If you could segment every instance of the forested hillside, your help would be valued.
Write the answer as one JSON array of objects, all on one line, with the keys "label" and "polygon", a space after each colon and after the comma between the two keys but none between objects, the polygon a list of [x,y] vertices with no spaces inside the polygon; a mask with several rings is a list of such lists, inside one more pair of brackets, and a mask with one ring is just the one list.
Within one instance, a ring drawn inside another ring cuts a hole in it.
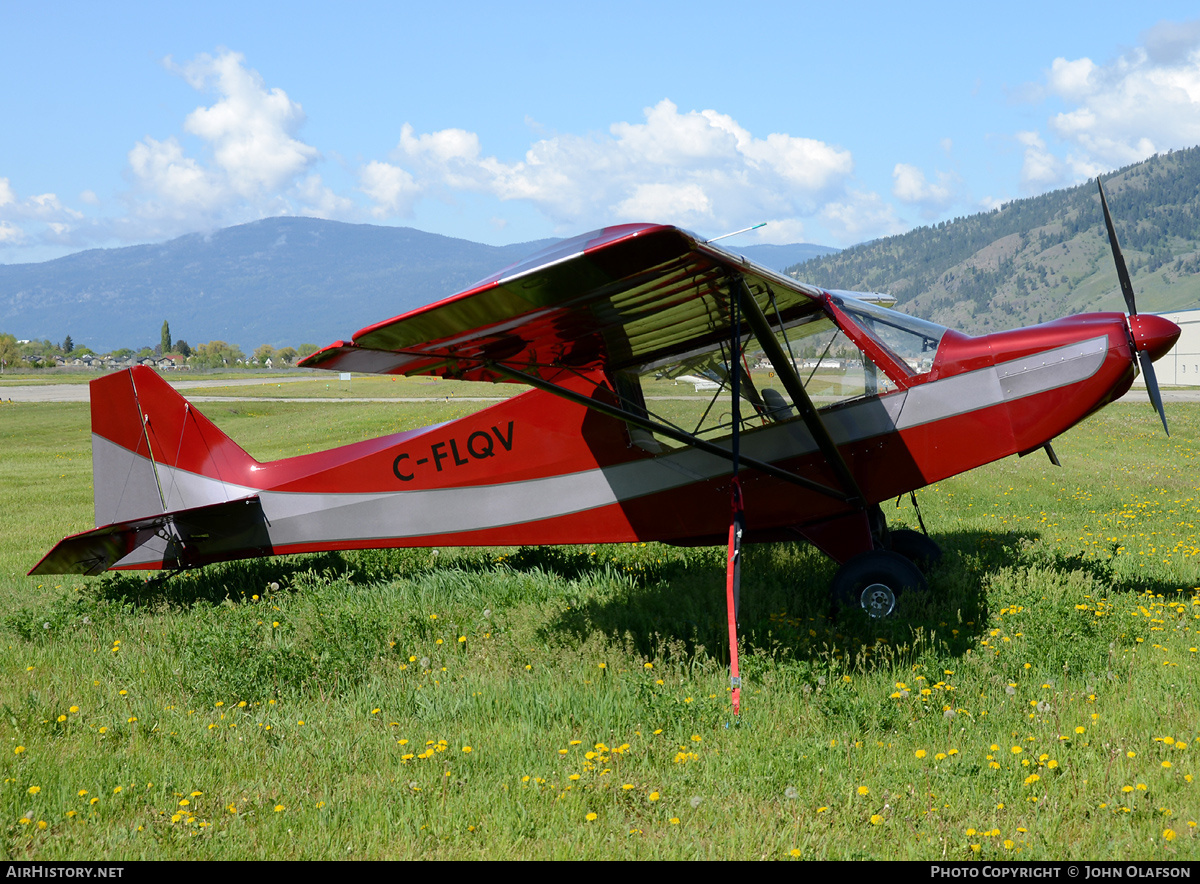
[{"label": "forested hillside", "polygon": [[[792,275],[823,287],[887,292],[897,297],[899,309],[974,333],[1021,326],[1077,312],[1124,309],[1109,248],[1095,181],[1008,204],[1002,208],[867,243],[790,268]],[[1200,147],[1161,155],[1104,177],[1109,203],[1142,310],[1162,312],[1200,306]]]}]

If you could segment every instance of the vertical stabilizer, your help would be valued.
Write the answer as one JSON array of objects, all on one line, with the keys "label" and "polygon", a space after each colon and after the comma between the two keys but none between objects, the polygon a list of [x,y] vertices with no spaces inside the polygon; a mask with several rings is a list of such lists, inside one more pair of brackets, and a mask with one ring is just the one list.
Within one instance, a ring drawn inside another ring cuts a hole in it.
[{"label": "vertical stabilizer", "polygon": [[257,462],[149,368],[137,367],[91,381],[91,406],[95,519],[98,526],[228,501],[254,493],[256,489],[250,484]]}]

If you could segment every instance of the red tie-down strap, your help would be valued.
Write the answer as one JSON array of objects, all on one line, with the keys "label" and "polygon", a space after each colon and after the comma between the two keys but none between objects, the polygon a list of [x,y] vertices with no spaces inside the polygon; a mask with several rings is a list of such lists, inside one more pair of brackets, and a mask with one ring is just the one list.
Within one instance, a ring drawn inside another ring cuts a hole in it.
[{"label": "red tie-down strap", "polygon": [[744,525],[744,510],[742,492],[739,477],[735,474],[732,479],[731,504],[732,512],[728,546],[727,569],[727,602],[728,626],[731,666],[730,673],[732,706],[735,715],[739,714],[741,681],[739,672],[737,625],[737,617],[740,598],[740,551]]}]

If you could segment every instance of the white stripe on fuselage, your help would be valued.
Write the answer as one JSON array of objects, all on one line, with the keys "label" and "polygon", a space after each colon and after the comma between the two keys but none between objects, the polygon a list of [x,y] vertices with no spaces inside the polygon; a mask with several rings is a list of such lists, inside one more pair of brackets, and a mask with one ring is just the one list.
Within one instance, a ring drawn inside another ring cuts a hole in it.
[{"label": "white stripe on fuselage", "polygon": [[[321,493],[258,491],[273,546],[277,547],[316,541],[332,542],[441,535],[499,527],[559,517],[611,505],[728,474],[730,462],[695,449],[687,448],[651,459],[523,481],[451,488],[355,493]],[[842,445],[925,424],[1083,381],[1101,368],[1108,348],[1107,336],[1100,337],[881,396],[858,400],[827,410],[821,416],[835,444]],[[797,419],[744,433],[740,448],[746,456],[774,463],[815,452],[818,448],[802,421]],[[193,495],[207,498],[204,502],[256,493],[252,490],[158,465],[163,486],[180,489],[179,499],[194,507]]]}]

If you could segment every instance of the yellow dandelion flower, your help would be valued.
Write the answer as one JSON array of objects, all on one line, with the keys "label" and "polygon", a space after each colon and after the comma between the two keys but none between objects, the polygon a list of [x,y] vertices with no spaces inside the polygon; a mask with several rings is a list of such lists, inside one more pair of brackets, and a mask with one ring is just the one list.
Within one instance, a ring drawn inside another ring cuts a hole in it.
[{"label": "yellow dandelion flower", "polygon": [[23,745],[19,745],[14,748],[14,754],[20,755],[26,751],[26,749]]},{"label": "yellow dandelion flower", "polygon": [[274,805],[274,812],[282,812],[286,809],[284,805],[280,804]]},{"label": "yellow dandelion flower", "polygon": [[591,822],[595,821],[599,816],[594,812],[589,812],[585,817],[586,821]]},{"label": "yellow dandelion flower", "polygon": [[925,749],[919,749],[914,752],[916,759],[921,759],[925,758],[927,754]]},{"label": "yellow dandelion flower", "polygon": [[654,802],[660,800],[661,796],[658,791],[652,791],[648,797],[650,801]]},{"label": "yellow dandelion flower", "polygon": [[29,787],[27,791],[31,795],[35,795],[39,794],[41,790],[40,786],[33,785]]},{"label": "yellow dandelion flower", "polygon": [[1165,829],[1162,834],[1163,839],[1167,841],[1172,841],[1176,836],[1175,830],[1169,829]]},{"label": "yellow dandelion flower", "polygon": [[865,796],[869,794],[869,788],[864,785],[857,788],[857,794],[861,796]]},{"label": "yellow dandelion flower", "polygon": [[873,825],[880,825],[883,820],[882,816],[878,814],[875,814],[870,817],[870,823]]}]

